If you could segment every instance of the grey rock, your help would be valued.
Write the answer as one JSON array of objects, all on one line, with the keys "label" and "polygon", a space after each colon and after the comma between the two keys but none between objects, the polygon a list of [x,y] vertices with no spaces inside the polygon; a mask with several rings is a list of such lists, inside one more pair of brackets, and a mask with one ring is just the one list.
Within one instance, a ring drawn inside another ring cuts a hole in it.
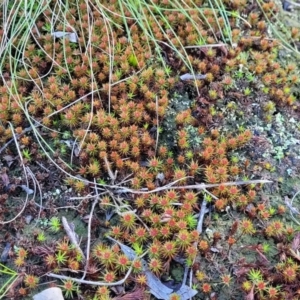
[{"label": "grey rock", "polygon": [[49,288],[39,293],[34,296],[33,295],[33,300],[64,300],[64,298],[61,289],[57,287],[51,287],[53,288]]},{"label": "grey rock", "polygon": [[27,215],[26,214],[25,219],[26,224],[30,224],[33,218],[33,216],[31,215]]}]

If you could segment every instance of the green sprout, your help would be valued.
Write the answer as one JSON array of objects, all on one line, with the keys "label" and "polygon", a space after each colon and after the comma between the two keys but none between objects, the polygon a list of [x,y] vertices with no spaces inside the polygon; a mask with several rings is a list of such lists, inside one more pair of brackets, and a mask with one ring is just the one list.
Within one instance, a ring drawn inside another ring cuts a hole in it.
[{"label": "green sprout", "polygon": [[268,253],[271,251],[271,246],[267,243],[263,243],[262,245],[262,249],[263,253],[267,254]]},{"label": "green sprout", "polygon": [[133,67],[137,67],[138,65],[138,61],[136,56],[132,53],[128,58],[128,63]]},{"label": "green sprout", "polygon": [[185,157],[190,160],[191,159],[195,156],[194,155],[193,151],[190,150],[186,152]]},{"label": "green sprout", "polygon": [[127,96],[129,100],[132,100],[136,95],[134,93],[130,92],[126,94],[128,95]]},{"label": "green sprout", "polygon": [[249,96],[251,94],[251,90],[248,86],[246,89],[245,87],[244,94],[245,96]]},{"label": "green sprout", "polygon": [[205,197],[205,201],[209,203],[212,202],[212,196],[208,194],[205,194],[204,199]]},{"label": "green sprout", "polygon": [[142,245],[138,244],[140,243],[134,242],[136,243],[133,243],[132,247],[134,250],[137,256],[139,256],[143,254],[144,253],[144,249],[143,249]]},{"label": "green sprout", "polygon": [[172,70],[170,66],[166,66],[164,69],[165,72],[167,76],[170,76],[172,72]]},{"label": "green sprout", "polygon": [[237,156],[232,156],[231,158],[231,162],[235,164],[239,162],[239,157]]},{"label": "green sprout", "polygon": [[44,232],[42,231],[38,233],[37,238],[36,238],[38,242],[42,242],[41,243],[46,241],[46,237]]},{"label": "green sprout", "polygon": [[78,251],[76,251],[76,255],[75,260],[78,262],[82,262],[83,260],[83,258],[82,253],[81,253]]},{"label": "green sprout", "polygon": [[123,52],[122,45],[121,43],[117,42],[115,46],[115,49],[116,53],[122,53]]},{"label": "green sprout", "polygon": [[191,229],[195,229],[197,225],[198,222],[196,216],[191,214],[190,214],[186,216],[185,221],[186,221],[189,228]]},{"label": "green sprout", "polygon": [[61,227],[61,223],[58,217],[52,217],[49,222],[50,230],[55,233],[59,231]]},{"label": "green sprout", "polygon": [[253,82],[255,79],[255,75],[249,72],[247,72],[246,77],[246,78],[248,81],[249,82]]},{"label": "green sprout", "polygon": [[67,148],[65,144],[61,144],[60,147],[60,151],[62,155],[63,153],[63,155],[67,153]]},{"label": "green sprout", "polygon": [[241,70],[239,70],[234,73],[234,77],[237,79],[242,79],[244,76],[244,72]]},{"label": "green sprout", "polygon": [[105,180],[100,178],[100,179],[97,180],[97,183],[101,185],[106,185],[107,183]]},{"label": "green sprout", "polygon": [[264,87],[263,86],[262,91],[264,94],[268,94],[269,92],[269,88],[268,87]]},{"label": "green sprout", "polygon": [[38,222],[41,228],[43,228],[49,225],[47,224],[49,223],[48,219],[44,218],[45,219],[39,219]]},{"label": "green sprout", "polygon": [[72,136],[71,132],[69,131],[64,131],[62,137],[64,139],[70,139]]},{"label": "green sprout", "polygon": [[276,209],[273,207],[272,206],[269,210],[270,215],[272,216],[276,213]]},{"label": "green sprout", "polygon": [[238,11],[231,11],[230,13],[232,17],[236,18],[240,17],[240,15]]},{"label": "green sprout", "polygon": [[117,80],[120,80],[122,76],[123,75],[122,70],[116,70],[115,74],[117,78]]},{"label": "green sprout", "polygon": [[243,125],[239,125],[241,126],[238,126],[238,131],[240,132],[244,132],[245,131],[245,127]]},{"label": "green sprout", "polygon": [[31,160],[31,154],[29,149],[23,149],[22,151],[23,157],[29,161]]},{"label": "green sprout", "polygon": [[251,268],[248,274],[249,279],[251,282],[255,284],[260,281],[264,279],[263,278],[262,274],[260,270],[252,269]]},{"label": "green sprout", "polygon": [[168,151],[167,155],[169,155],[167,156],[171,158],[175,155],[174,154],[172,151]]},{"label": "green sprout", "polygon": [[186,263],[187,267],[191,267],[193,264],[193,260],[191,258],[187,258],[186,261]]},{"label": "green sprout", "polygon": [[56,260],[58,264],[64,264],[67,260],[68,259],[67,256],[66,252],[59,251],[55,256]]},{"label": "green sprout", "polygon": [[200,36],[196,43],[196,45],[201,46],[206,44],[206,40],[201,36]]},{"label": "green sprout", "polygon": [[52,27],[51,23],[45,23],[43,27],[42,28],[43,30],[50,33],[52,31]]}]

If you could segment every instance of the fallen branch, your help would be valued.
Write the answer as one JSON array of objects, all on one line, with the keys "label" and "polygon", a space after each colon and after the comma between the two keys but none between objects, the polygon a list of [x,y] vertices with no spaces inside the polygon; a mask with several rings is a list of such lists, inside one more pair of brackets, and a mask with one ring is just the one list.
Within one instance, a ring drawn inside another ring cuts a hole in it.
[{"label": "fallen branch", "polygon": [[72,281],[77,283],[90,285],[101,286],[115,286],[123,284],[127,279],[131,273],[132,271],[132,266],[131,266],[123,279],[116,282],[109,283],[105,282],[93,281],[85,280],[62,275],[59,275],[52,273],[45,274],[50,277],[59,279],[64,280],[72,280]]},{"label": "fallen branch", "polygon": [[65,230],[71,242],[75,247],[78,252],[82,255],[83,261],[86,261],[86,258],[83,252],[78,243],[77,236],[76,238],[76,233],[74,231],[70,226],[65,217],[63,215],[62,219],[62,223]]},{"label": "fallen branch", "polygon": [[226,186],[254,184],[259,184],[270,183],[273,181],[267,180],[253,180],[243,181],[229,182],[214,184],[210,184],[198,183],[194,185],[187,185],[175,186],[176,183],[184,179],[188,178],[190,177],[186,177],[179,179],[166,185],[149,191],[148,189],[135,190],[125,187],[113,185],[102,185],[100,186],[105,187],[113,189],[117,189],[120,190],[116,192],[123,193],[142,194],[146,194],[158,192],[170,189],[197,189],[201,190],[208,189],[220,186],[221,185]]}]

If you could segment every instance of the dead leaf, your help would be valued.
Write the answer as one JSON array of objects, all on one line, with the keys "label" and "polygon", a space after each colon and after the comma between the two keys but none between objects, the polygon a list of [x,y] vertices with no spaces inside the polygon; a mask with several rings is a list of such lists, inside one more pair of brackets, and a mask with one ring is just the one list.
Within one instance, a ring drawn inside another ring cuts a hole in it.
[{"label": "dead leaf", "polygon": [[2,179],[3,184],[5,187],[9,185],[10,183],[8,176],[6,172],[6,170],[5,170],[0,174],[0,178]]},{"label": "dead leaf", "polygon": [[9,168],[13,163],[13,161],[16,159],[14,158],[10,155],[4,155],[3,158],[6,162]]},{"label": "dead leaf", "polygon": [[298,250],[297,253],[291,249],[289,249],[290,253],[290,255],[294,257],[296,260],[300,261],[300,256]]},{"label": "dead leaf", "polygon": [[[111,287],[111,290],[117,295],[123,294],[125,294],[125,290],[124,286],[120,285],[115,286]],[[119,299],[124,299],[122,298],[124,296],[125,295],[121,296],[118,297],[122,297],[121,298]],[[128,295],[127,293],[126,295]]]},{"label": "dead leaf", "polygon": [[259,256],[264,264],[267,265],[270,263],[266,256],[257,249],[256,248],[256,252],[260,255]]},{"label": "dead leaf", "polygon": [[209,104],[211,103],[208,101],[203,97],[198,97],[197,101],[202,104],[210,105]]},{"label": "dead leaf", "polygon": [[121,296],[114,297],[112,300],[137,300],[144,299],[145,293],[144,289],[140,288],[141,289],[138,289],[131,293],[126,293],[125,295]]},{"label": "dead leaf", "polygon": [[298,250],[300,245],[300,233],[296,233],[294,237],[291,245],[291,249],[294,251]]},{"label": "dead leaf", "polygon": [[182,285],[180,289],[176,291],[176,295],[177,293],[180,297],[180,299],[192,299],[198,292],[198,291],[193,289],[186,285]]},{"label": "dead leaf", "polygon": [[239,222],[237,221],[235,221],[232,225],[229,231],[229,235],[228,233],[229,236],[233,236],[236,232],[238,228]]},{"label": "dead leaf", "polygon": [[148,270],[146,264],[145,266],[145,274],[147,278],[147,284],[150,290],[150,293],[156,297],[156,298],[161,299],[168,300],[173,292],[173,289],[168,288],[168,287],[163,284],[162,283],[159,278],[150,271]]}]

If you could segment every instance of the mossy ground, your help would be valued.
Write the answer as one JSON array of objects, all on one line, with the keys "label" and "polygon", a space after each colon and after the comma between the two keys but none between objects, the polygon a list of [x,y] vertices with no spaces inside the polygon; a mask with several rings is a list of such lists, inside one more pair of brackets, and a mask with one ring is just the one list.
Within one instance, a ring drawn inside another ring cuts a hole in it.
[{"label": "mossy ground", "polygon": [[[204,6],[202,15],[193,10],[190,16],[179,11],[175,21],[166,0],[160,3],[188,56],[183,61],[173,30],[161,20],[157,24],[155,17],[161,17],[161,10],[144,10],[156,39],[149,43],[140,23],[135,23],[136,14],[126,7],[126,27],[115,1],[105,3],[109,8],[107,14],[114,22],[110,32],[99,10],[91,11],[96,22],[89,28],[90,13],[85,2],[70,2],[70,11],[58,11],[50,0],[49,7],[43,12],[22,52],[23,65],[17,51],[8,52],[18,63],[13,66],[7,56],[2,62],[0,140],[3,145],[14,137],[17,141],[6,146],[1,154],[1,221],[8,221],[22,211],[16,220],[0,228],[2,246],[9,242],[11,247],[7,263],[18,272],[39,277],[41,286],[30,289],[24,280],[9,291],[15,299],[28,297],[53,281],[46,276],[50,272],[79,279],[77,272],[87,270],[86,278],[92,281],[116,281],[122,279],[130,265],[121,266],[122,250],[107,239],[107,234],[136,250],[150,251],[145,258],[151,270],[176,291],[180,285],[186,264],[193,270],[188,278],[198,293],[193,299],[243,299],[247,294],[250,299],[266,299],[271,287],[281,286],[280,294],[272,299],[297,299],[300,276],[290,282],[285,272],[300,269],[297,255],[291,255],[290,248],[297,254],[298,225],[290,215],[285,201],[300,190],[300,138],[299,69],[297,57],[279,44],[267,21],[278,21],[277,9],[271,2],[224,1],[224,11],[218,9],[218,20],[206,1],[197,1]],[[88,242],[91,246],[89,265],[85,264],[69,241],[62,225],[56,233],[50,230],[49,220],[53,217],[66,217],[78,236],[81,247],[85,253]],[[204,182],[210,184],[253,179],[267,179],[273,182],[262,185],[249,185],[223,190],[219,186],[209,191],[219,199],[209,199],[207,191],[196,195],[197,189],[187,190],[184,186]],[[67,28],[61,23],[56,24],[56,31],[76,29],[79,33],[78,43],[71,42],[67,38],[55,39],[49,33],[49,17],[54,12],[73,26]],[[80,285],[80,292],[74,292],[74,299],[122,299],[122,293],[116,288],[109,289],[110,297],[87,285]],[[137,269],[123,286],[125,296],[136,290],[145,290],[145,298],[150,296],[142,282],[143,270]],[[196,221],[204,198],[209,200],[201,235],[195,238]],[[207,76],[202,80],[182,81],[179,76],[192,70]],[[155,194],[143,195],[145,188],[149,191],[165,187],[178,179],[178,189],[168,194],[168,188]],[[261,270],[261,281],[268,283],[267,288],[258,291],[258,282],[249,276],[250,270]],[[294,47],[300,38],[296,30],[289,28],[283,32],[295,41],[287,41]],[[30,186],[36,194],[26,193],[19,187],[29,179]],[[28,253],[18,264],[19,248],[25,249]],[[168,243],[174,247],[174,256],[163,247]],[[227,286],[222,280],[223,275],[231,275],[231,281]],[[64,250],[67,260],[57,263],[58,257]],[[110,262],[104,259],[103,252],[114,255]],[[37,241],[40,232],[45,232],[45,241]],[[219,23],[232,27],[220,31]],[[159,264],[157,268],[149,263],[156,258]],[[213,47],[221,40],[229,45]],[[210,285],[211,290],[205,294],[204,284]],[[115,43],[114,51],[110,48],[109,39]],[[300,206],[296,198],[293,205],[297,210]],[[25,224],[28,216],[33,218],[30,224]],[[192,22],[201,19],[199,28]],[[127,25],[131,27],[131,45]],[[250,290],[243,285],[250,280]],[[182,242],[185,235],[188,239],[188,245]],[[17,79],[11,82],[11,74],[15,74]],[[10,44],[20,46],[17,39]],[[198,253],[189,255],[194,247]],[[197,43],[201,47],[187,48]],[[88,222],[92,225],[88,237]],[[111,271],[114,278],[105,277]],[[251,298],[251,287],[256,291]],[[204,40],[199,41],[199,32]]]}]

